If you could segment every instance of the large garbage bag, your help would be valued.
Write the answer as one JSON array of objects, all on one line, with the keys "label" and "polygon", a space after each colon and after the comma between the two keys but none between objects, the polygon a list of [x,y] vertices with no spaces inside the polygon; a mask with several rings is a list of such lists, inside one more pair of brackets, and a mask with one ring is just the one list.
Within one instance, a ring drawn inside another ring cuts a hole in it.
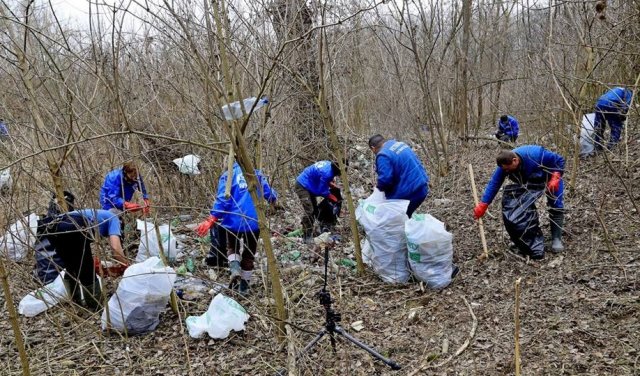
[{"label": "large garbage bag", "polygon": [[369,198],[360,202],[356,212],[356,218],[364,229],[371,248],[371,265],[374,271],[384,281],[390,283],[406,283],[411,275],[408,266],[406,237],[404,231],[404,224],[407,220],[406,210],[409,204],[409,200],[387,200],[381,197],[381,192],[376,190]]},{"label": "large garbage bag", "polygon": [[535,203],[544,193],[544,185],[532,185],[526,186],[515,184],[505,186],[503,193],[502,202],[502,207],[503,221],[510,238],[520,251],[520,252],[533,258],[540,258],[544,257],[544,238],[539,223],[539,219]]},{"label": "large garbage bag", "polygon": [[0,254],[15,261],[20,261],[25,257],[30,247],[34,245],[35,241],[38,224],[38,216],[32,213],[28,216],[21,219],[11,225],[8,229],[4,236],[0,237]]},{"label": "large garbage bag", "polygon": [[446,231],[444,224],[432,216],[427,214],[414,214],[405,224],[405,231],[406,235],[409,255],[409,265],[415,276],[420,280],[426,283],[429,288],[436,289],[440,289],[444,288],[450,284],[451,280],[453,265],[453,255],[452,234]]},{"label": "large garbage bag", "polygon": [[[143,262],[132,265],[125,272],[123,277],[118,286],[116,293],[110,298],[107,308],[103,311],[101,319],[103,330],[109,328],[124,332],[126,327],[127,334],[142,334],[154,330],[159,323],[159,315],[166,308],[176,277],[174,270],[170,267],[166,267],[158,257],[150,257]],[[110,326],[107,319],[107,312],[109,314]]]},{"label": "large garbage bag", "polygon": [[595,113],[584,114],[581,124],[580,141],[580,156],[584,157],[588,156],[594,152],[594,135]]},{"label": "large garbage bag", "polygon": [[65,287],[63,280],[65,271],[63,271],[56,276],[52,282],[26,295],[19,303],[18,312],[27,317],[33,317],[45,311],[49,308],[58,304],[62,300],[70,297],[68,292]]}]

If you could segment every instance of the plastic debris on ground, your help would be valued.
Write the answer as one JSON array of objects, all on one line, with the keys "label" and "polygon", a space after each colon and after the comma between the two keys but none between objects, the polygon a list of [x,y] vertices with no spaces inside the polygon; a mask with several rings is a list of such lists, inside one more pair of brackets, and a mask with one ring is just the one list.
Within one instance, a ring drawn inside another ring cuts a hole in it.
[{"label": "plastic debris on ground", "polygon": [[228,337],[231,331],[241,331],[245,329],[245,323],[249,317],[244,307],[233,299],[222,294],[217,294],[212,300],[206,312],[200,316],[190,316],[186,318],[186,324],[189,334],[193,338],[199,338],[206,333],[212,338],[221,339]]}]

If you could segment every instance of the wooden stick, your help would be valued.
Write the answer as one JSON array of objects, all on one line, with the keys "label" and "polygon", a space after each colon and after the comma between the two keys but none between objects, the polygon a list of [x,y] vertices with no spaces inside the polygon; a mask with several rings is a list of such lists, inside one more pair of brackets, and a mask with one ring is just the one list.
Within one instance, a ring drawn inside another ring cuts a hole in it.
[{"label": "wooden stick", "polygon": [[518,278],[515,282],[515,306],[514,310],[515,334],[514,332],[515,340],[515,375],[520,376],[521,372],[521,366],[520,349],[519,338],[520,326],[519,315],[520,293],[520,288],[521,278]]},{"label": "wooden stick", "polygon": [[[488,258],[488,249],[484,231],[483,222],[482,218],[478,218],[478,223],[483,250],[484,252],[482,256],[484,259]],[[471,184],[473,193],[474,201],[475,205],[477,206],[479,202],[475,181],[473,169],[471,162],[468,166]]]}]

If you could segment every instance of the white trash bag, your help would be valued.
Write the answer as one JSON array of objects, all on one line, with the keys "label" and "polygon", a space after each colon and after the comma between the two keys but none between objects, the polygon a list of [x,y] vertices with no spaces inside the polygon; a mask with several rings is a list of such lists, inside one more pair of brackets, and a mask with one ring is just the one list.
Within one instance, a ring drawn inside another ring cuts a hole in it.
[{"label": "white trash bag", "polygon": [[594,152],[594,141],[593,137],[594,135],[595,113],[584,114],[581,125],[580,138],[580,156],[588,156]]},{"label": "white trash bag", "polygon": [[23,218],[11,225],[3,237],[0,238],[0,252],[4,256],[16,261],[22,260],[26,254],[29,248],[35,244],[37,227],[38,216],[32,213],[27,217]]},{"label": "white trash bag", "polygon": [[446,231],[444,224],[432,216],[427,214],[415,214],[405,223],[405,229],[407,241],[409,257],[409,264],[416,278],[426,283],[429,288],[436,289],[442,289],[450,284],[453,266],[452,262],[453,255],[452,234]]},{"label": "white trash bag", "polygon": [[200,338],[205,332],[212,338],[219,339],[227,338],[231,330],[240,331],[245,329],[245,323],[249,317],[245,309],[233,299],[224,295],[219,293],[212,300],[206,312],[200,316],[190,316],[186,318],[186,324],[189,334],[193,338]]},{"label": "white trash bag", "polygon": [[41,288],[31,292],[24,297],[20,302],[18,308],[19,314],[29,317],[33,317],[56,305],[63,299],[70,298],[70,294],[66,289],[63,280],[65,271],[62,271],[53,282],[46,285]]},{"label": "white trash bag", "polygon": [[370,197],[360,201],[356,213],[356,218],[364,229],[371,248],[371,266],[381,279],[389,283],[406,283],[411,275],[408,266],[406,237],[404,231],[404,224],[407,219],[406,211],[409,204],[409,200],[381,200],[381,192],[376,189]]},{"label": "white trash bag", "polygon": [[109,328],[122,332],[126,330],[129,335],[146,333],[155,329],[159,323],[159,315],[166,308],[176,277],[176,272],[170,267],[165,266],[158,257],[150,257],[143,262],[134,264],[127,268],[118,286],[116,293],[111,296],[106,309],[102,313],[101,319],[103,331],[108,328],[107,312],[110,322]]},{"label": "white trash bag", "polygon": [[[137,220],[137,229],[141,232],[140,243],[135,261],[137,263],[145,261],[148,257],[159,256],[160,248],[154,223],[146,222],[141,220]],[[175,260],[178,252],[177,239],[171,231],[169,223],[158,227],[162,243],[162,249],[167,258],[171,261]]]},{"label": "white trash bag", "polygon": [[199,175],[200,173],[198,166],[198,164],[201,160],[200,156],[190,154],[180,158],[174,159],[172,162],[178,166],[180,172],[187,175]]},{"label": "white trash bag", "polygon": [[10,174],[10,168],[6,168],[8,169],[1,170],[0,173],[0,193],[6,193],[10,191],[12,187],[12,182],[13,184],[12,178]]}]

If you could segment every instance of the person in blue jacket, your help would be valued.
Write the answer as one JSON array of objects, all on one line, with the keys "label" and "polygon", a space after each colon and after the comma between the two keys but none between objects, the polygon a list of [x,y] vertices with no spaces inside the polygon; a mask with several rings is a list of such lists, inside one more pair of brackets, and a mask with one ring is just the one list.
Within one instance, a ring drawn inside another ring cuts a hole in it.
[{"label": "person in blue jacket", "polygon": [[[197,226],[196,231],[199,236],[206,236],[215,224],[219,225],[219,237],[216,241],[221,238],[225,245],[231,277],[230,288],[238,289],[240,294],[244,295],[248,294],[254,267],[254,262],[260,231],[257,214],[246,179],[237,161],[233,166],[231,188],[229,197],[225,197],[225,189],[228,178],[228,171],[224,172],[219,178],[216,198],[208,218]],[[270,186],[260,170],[255,170],[255,176],[258,182],[257,193],[259,197],[273,204],[277,199],[277,194]]]},{"label": "person in blue jacket", "polygon": [[513,117],[509,115],[502,115],[498,122],[498,130],[495,137],[502,141],[515,143],[518,137],[519,133],[519,124],[517,120]]},{"label": "person in blue jacket", "polygon": [[564,172],[565,162],[563,157],[537,145],[524,145],[511,150],[504,150],[499,153],[496,160],[497,166],[485,190],[481,200],[474,209],[474,218],[479,219],[485,214],[489,204],[493,201],[504,181],[507,177],[514,182],[523,185],[530,183],[546,183],[546,193],[551,226],[552,242],[552,251],[557,253],[565,250],[562,241],[562,233],[564,221],[564,206],[563,199],[564,185],[562,177]]},{"label": "person in blue jacket", "polygon": [[[110,210],[117,214],[123,211],[137,212],[141,211],[145,214],[149,214],[150,202],[142,177],[138,172],[137,165],[133,162],[125,162],[121,168],[114,169],[106,175],[100,194],[100,203],[103,210]],[[135,191],[141,191],[145,205],[143,206],[131,201]]]},{"label": "person in blue jacket", "polygon": [[103,237],[107,237],[115,259],[124,267],[128,266],[128,261],[124,255],[120,238],[121,233],[119,219],[115,214],[107,210],[93,209],[81,209],[59,215],[49,222],[40,224],[43,228],[37,231],[49,241],[64,264],[66,271],[64,282],[65,286],[71,295],[74,302],[82,305],[82,297],[80,290],[84,291],[84,304],[89,308],[95,310],[100,308],[102,299],[102,290],[96,276],[93,257],[90,245],[96,240],[94,234]]},{"label": "person in blue jacket", "polygon": [[426,198],[428,194],[428,189],[429,177],[419,158],[415,153],[406,143],[393,140],[386,140],[381,134],[376,134],[370,138],[368,143],[371,150],[376,156],[377,188],[385,194],[386,199],[401,199],[410,201],[406,214],[410,217]]},{"label": "person in blue jacket", "polygon": [[632,95],[632,90],[620,87],[616,87],[608,91],[597,100],[595,107],[594,138],[595,147],[598,151],[603,149],[603,139],[606,122],[610,128],[610,139],[606,149],[611,149],[619,142],[631,101]]},{"label": "person in blue jacket", "polygon": [[306,168],[297,176],[294,190],[300,201],[303,207],[304,213],[301,223],[303,231],[303,238],[306,244],[312,243],[314,222],[319,212],[317,197],[323,197],[333,203],[338,203],[338,198],[330,192],[331,188],[335,185],[334,178],[341,175],[340,169],[337,163],[327,160],[322,160],[314,163]]}]

